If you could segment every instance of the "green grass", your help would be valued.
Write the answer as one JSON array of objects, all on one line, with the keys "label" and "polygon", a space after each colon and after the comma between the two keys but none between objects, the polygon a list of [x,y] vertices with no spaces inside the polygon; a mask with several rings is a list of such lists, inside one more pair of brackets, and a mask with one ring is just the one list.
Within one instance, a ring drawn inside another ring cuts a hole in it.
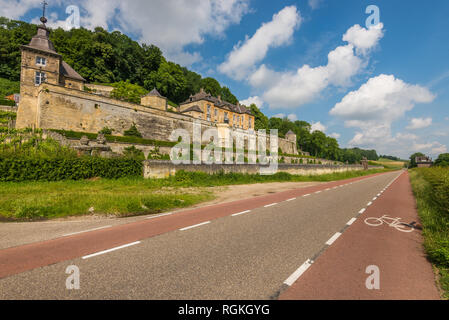
[{"label": "green grass", "polygon": [[0,219],[6,221],[23,221],[48,219],[72,216],[80,216],[90,214],[89,209],[94,208],[96,214],[122,216],[159,213],[176,208],[182,208],[213,199],[213,195],[207,187],[244,184],[276,182],[327,181],[341,180],[381,172],[381,170],[373,170],[369,171],[355,171],[317,176],[294,176],[283,172],[272,176],[267,176],[240,174],[222,174],[210,175],[203,173],[178,172],[176,176],[160,180],[137,178],[125,178],[114,180],[105,179],[95,180],[47,182],[28,182],[18,183],[8,182],[0,183]]},{"label": "green grass", "polygon": [[449,169],[435,168],[419,168],[410,171],[410,176],[413,189],[417,202],[418,211],[420,216],[423,227],[423,234],[425,239],[424,244],[426,251],[430,260],[438,270],[440,275],[439,283],[444,293],[444,298],[449,299],[449,204]]}]

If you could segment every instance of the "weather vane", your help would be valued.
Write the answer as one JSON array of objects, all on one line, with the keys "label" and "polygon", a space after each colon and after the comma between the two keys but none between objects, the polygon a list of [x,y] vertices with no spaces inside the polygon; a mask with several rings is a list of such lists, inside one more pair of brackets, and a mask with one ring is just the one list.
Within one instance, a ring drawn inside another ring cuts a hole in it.
[{"label": "weather vane", "polygon": [[45,16],[46,6],[48,6],[48,4],[45,0],[42,2],[43,8],[43,14],[40,20],[41,22],[45,24],[47,21],[47,20]]}]

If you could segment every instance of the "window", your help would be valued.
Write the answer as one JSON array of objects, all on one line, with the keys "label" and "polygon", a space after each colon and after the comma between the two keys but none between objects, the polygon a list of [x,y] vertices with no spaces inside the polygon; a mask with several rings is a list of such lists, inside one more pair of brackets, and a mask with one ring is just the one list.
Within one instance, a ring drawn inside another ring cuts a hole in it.
[{"label": "window", "polygon": [[35,77],[35,85],[39,85],[44,82],[46,81],[46,74],[42,72],[36,72]]},{"label": "window", "polygon": [[224,117],[224,123],[228,123],[227,124],[229,123],[228,112],[225,112]]},{"label": "window", "polygon": [[253,128],[252,127],[252,122],[250,117],[249,119],[249,129]]},{"label": "window", "polygon": [[36,59],[36,64],[42,66],[46,66],[46,58],[41,57],[37,56]]},{"label": "window", "polygon": [[210,121],[211,121],[211,106],[209,105],[207,105],[207,120]]}]

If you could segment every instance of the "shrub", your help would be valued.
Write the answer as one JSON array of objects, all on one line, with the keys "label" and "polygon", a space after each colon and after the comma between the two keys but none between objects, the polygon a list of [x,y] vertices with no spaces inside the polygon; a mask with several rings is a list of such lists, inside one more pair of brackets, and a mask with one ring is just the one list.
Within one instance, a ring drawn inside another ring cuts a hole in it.
[{"label": "shrub", "polygon": [[104,127],[100,132],[99,130],[99,134],[110,135],[112,135],[112,132],[113,130],[107,127]]},{"label": "shrub", "polygon": [[142,138],[142,134],[140,133],[135,125],[133,125],[130,129],[125,131],[124,134],[126,136],[128,136]]},{"label": "shrub", "polygon": [[123,155],[127,158],[131,158],[141,160],[145,160],[144,152],[134,146],[132,146],[124,149]]},{"label": "shrub", "polygon": [[118,158],[108,159],[96,157],[82,157],[80,158],[66,159],[62,158],[56,159],[28,159],[0,158],[0,181],[5,182],[42,181],[79,180],[97,177],[115,179],[124,177],[141,176],[142,172],[142,161],[137,159],[125,158]]}]

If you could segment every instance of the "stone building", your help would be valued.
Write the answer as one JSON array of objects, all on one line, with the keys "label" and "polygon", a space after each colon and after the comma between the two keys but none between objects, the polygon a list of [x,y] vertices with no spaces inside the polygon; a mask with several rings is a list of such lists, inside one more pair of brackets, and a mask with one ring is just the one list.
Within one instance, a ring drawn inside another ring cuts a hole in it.
[{"label": "stone building", "polygon": [[[222,101],[220,97],[213,97],[202,90],[180,105],[178,110],[169,109],[168,100],[155,89],[141,99],[141,104],[136,104],[111,98],[111,90],[103,86],[87,84],[85,79],[63,60],[61,55],[57,53],[49,37],[50,30],[44,24],[48,21],[43,17],[37,32],[29,44],[21,47],[22,60],[20,88],[21,99],[18,106],[16,129],[31,128],[69,130],[84,132],[97,133],[106,127],[113,130],[114,135],[123,135],[125,131],[135,126],[144,138],[165,141],[169,141],[171,133],[176,129],[183,129],[193,133],[193,119],[199,120],[204,130],[225,126],[246,130],[254,130],[255,119],[250,110],[238,103],[234,105],[226,101]],[[297,154],[296,138],[279,139],[279,145],[285,154]]]},{"label": "stone building", "polygon": [[426,156],[422,156],[424,157],[416,157],[416,159],[415,160],[418,168],[427,168],[432,166],[433,164],[433,163],[432,159]]},{"label": "stone building", "polygon": [[255,119],[250,110],[244,106],[238,103],[234,105],[221,99],[221,97],[214,97],[201,89],[200,92],[192,96],[186,101],[180,105],[180,112],[217,124],[223,123],[228,124],[232,127],[247,130],[254,129]]}]

